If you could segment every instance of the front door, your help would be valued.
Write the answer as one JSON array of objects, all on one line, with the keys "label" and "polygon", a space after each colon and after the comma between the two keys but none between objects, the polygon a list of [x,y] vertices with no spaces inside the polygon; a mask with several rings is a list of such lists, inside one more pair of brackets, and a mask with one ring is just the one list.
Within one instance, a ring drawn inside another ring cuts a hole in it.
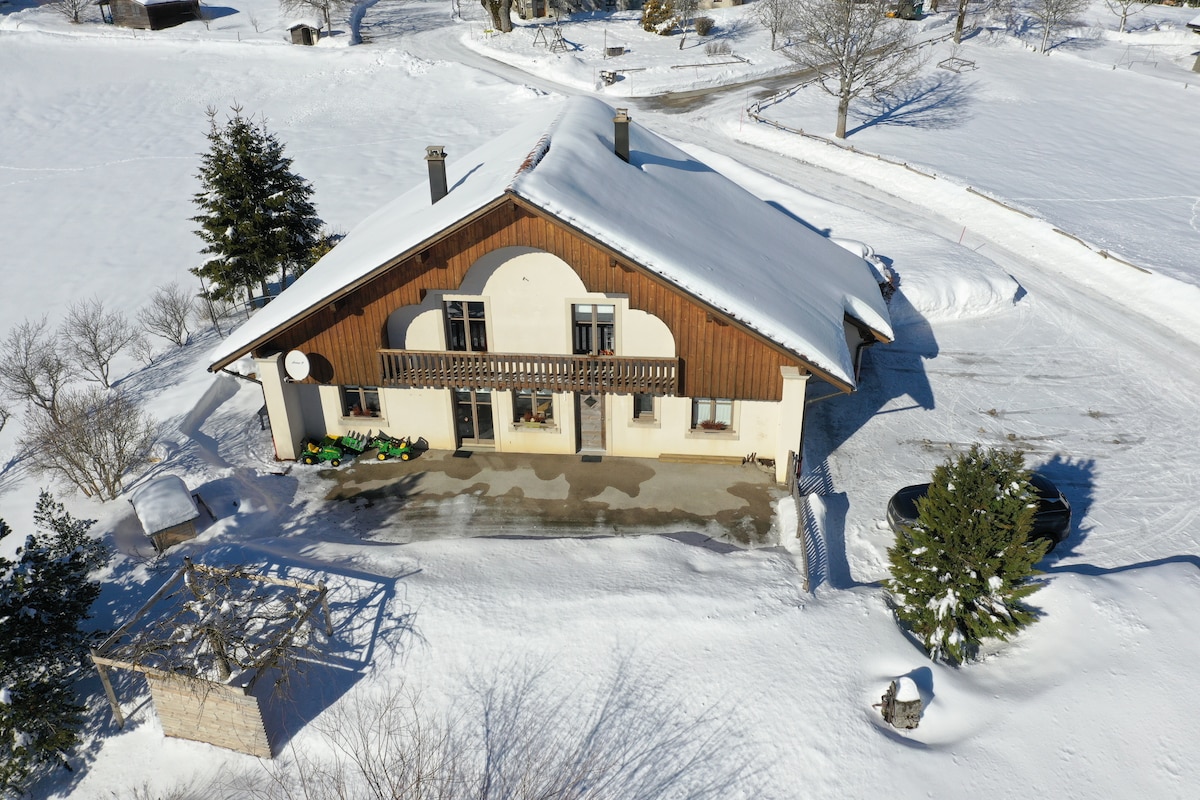
[{"label": "front door", "polygon": [[576,419],[577,417],[579,452],[605,452],[606,448],[604,424],[604,394],[576,393]]},{"label": "front door", "polygon": [[454,389],[452,393],[454,407],[457,441],[458,447],[471,446],[494,446],[494,432],[492,408],[492,394],[490,390]]}]

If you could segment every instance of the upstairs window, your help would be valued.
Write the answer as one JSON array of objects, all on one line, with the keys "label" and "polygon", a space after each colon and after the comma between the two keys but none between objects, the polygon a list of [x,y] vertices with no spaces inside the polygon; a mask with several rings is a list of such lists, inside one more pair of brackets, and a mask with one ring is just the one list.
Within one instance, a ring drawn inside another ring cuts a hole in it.
[{"label": "upstairs window", "polygon": [[573,307],[573,353],[585,355],[612,355],[615,351],[615,305],[577,304]]},{"label": "upstairs window", "polygon": [[487,352],[487,338],[485,304],[481,301],[462,301],[456,300],[445,302],[445,313],[447,329],[447,350],[454,351]]}]

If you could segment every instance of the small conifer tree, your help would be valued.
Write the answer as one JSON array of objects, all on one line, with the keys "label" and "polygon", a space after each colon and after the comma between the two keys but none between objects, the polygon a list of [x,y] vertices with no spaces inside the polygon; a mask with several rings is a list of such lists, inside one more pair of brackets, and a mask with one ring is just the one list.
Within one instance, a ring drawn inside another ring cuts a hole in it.
[{"label": "small conifer tree", "polygon": [[[79,629],[99,591],[99,585],[89,580],[89,574],[107,563],[110,554],[103,544],[87,535],[93,521],[75,519],[46,491],[41,492],[34,515],[36,531],[17,552],[15,561],[0,557],[0,795],[22,791],[39,764],[66,764],[66,753],[76,743],[84,709],[76,700],[74,685],[93,635]],[[0,519],[0,540],[13,531]]]},{"label": "small conifer tree", "polygon": [[1037,618],[1023,602],[1041,586],[1030,579],[1038,573],[1034,567],[1047,550],[1048,542],[1029,539],[1038,500],[1019,452],[996,449],[982,450],[977,446],[935,469],[927,496],[917,501],[918,517],[915,525],[899,531],[889,554],[892,575],[885,583],[899,620],[911,629],[932,656],[958,663],[972,656],[985,638],[1007,639]]},{"label": "small conifer tree", "polygon": [[244,117],[236,105],[224,128],[217,125],[215,109],[209,108],[209,151],[203,154],[198,176],[203,189],[193,197],[201,213],[191,219],[200,225],[196,233],[203,239],[208,260],[191,271],[208,281],[212,300],[229,301],[244,287],[248,301],[252,301],[253,287],[260,284],[264,298],[267,294],[266,281],[279,272],[286,282],[286,271],[303,272],[312,262],[313,247],[317,244],[322,224],[310,200],[313,189],[306,180],[291,171],[292,161],[275,135]]}]

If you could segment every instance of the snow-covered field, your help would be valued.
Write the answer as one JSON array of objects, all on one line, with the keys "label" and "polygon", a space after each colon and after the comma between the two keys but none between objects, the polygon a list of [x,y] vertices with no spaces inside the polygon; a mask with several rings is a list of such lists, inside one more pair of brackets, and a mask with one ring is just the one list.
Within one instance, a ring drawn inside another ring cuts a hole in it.
[{"label": "snow-covered field", "polygon": [[[1186,701],[1200,649],[1197,490],[1200,478],[1194,422],[1200,414],[1199,164],[1192,141],[1200,118],[1200,76],[1190,72],[1200,40],[1183,26],[1195,9],[1150,8],[1121,36],[1101,3],[1071,41],[1044,57],[995,32],[973,36],[955,53],[980,67],[960,76],[935,67],[951,48],[934,46],[921,97],[857,122],[848,143],[937,174],[937,178],[748,121],[743,109],[761,93],[754,84],[671,107],[643,95],[765,79],[792,69],[740,8],[713,12],[719,34],[747,63],[711,67],[697,39],[647,37],[626,14],[564,23],[565,54],[535,45],[533,29],[486,37],[478,6],[462,4],[468,20],[451,20],[449,4],[377,2],[362,20],[368,44],[350,47],[348,25],[314,49],[284,45],[284,18],[269,0],[241,0],[216,19],[151,34],[67,22],[23,3],[0,6],[0,209],[6,325],[44,313],[56,321],[71,300],[93,295],[132,312],[163,282],[193,283],[198,244],[189,219],[208,106],[264,115],[316,192],[318,211],[332,228],[346,230],[425,175],[424,145],[445,143],[452,159],[570,92],[596,92],[821,231],[870,243],[900,274],[896,343],[872,350],[860,394],[814,405],[806,457],[825,512],[813,593],[804,593],[796,555],[783,548],[725,551],[670,537],[522,540],[453,538],[390,546],[363,543],[360,508],[324,502],[325,483],[310,469],[280,475],[254,413],[263,401],[252,386],[203,372],[213,330],[147,368],[127,358],[119,370],[166,427],[160,471],[209,487],[222,519],[163,566],[120,555],[108,575],[96,622],[107,626],[139,606],[185,554],[327,577],[348,621],[378,619],[373,635],[344,633],[363,674],[324,674],[308,694],[318,711],[378,695],[403,681],[432,709],[470,710],[471,686],[519,686],[531,674],[547,698],[569,696],[561,724],[569,728],[614,681],[647,718],[705,719],[722,738],[690,780],[737,778],[721,797],[1023,796],[1188,798],[1200,795],[1200,770],[1191,756],[1200,728]],[[1047,562],[1042,621],[977,663],[958,670],[927,662],[894,625],[875,582],[885,575],[884,501],[960,446],[1013,443],[1066,490],[1077,515],[1073,535]],[[118,732],[93,681],[90,737],[73,774],[55,774],[36,788],[36,796],[126,797],[145,784],[153,797],[181,784],[203,797],[217,779],[262,774],[255,759],[163,737],[145,698],[125,697],[131,723]],[[0,514],[20,533],[28,526],[37,486],[21,460],[29,447],[14,420],[0,434]],[[874,704],[891,678],[911,674],[930,705],[919,729],[902,734],[881,726]],[[834,127],[830,101],[810,87],[763,110],[779,123],[824,135]],[[100,505],[72,496],[69,505],[125,550],[138,534],[126,501]],[[298,752],[321,752],[320,717],[291,740]],[[1108,260],[1053,229],[1076,235],[1152,272]],[[617,62],[630,72],[612,86],[597,86],[597,75]],[[1033,220],[966,191],[969,186],[1034,214]],[[951,18],[942,13],[918,24],[935,37]],[[606,60],[603,48],[617,43],[629,52]]]}]

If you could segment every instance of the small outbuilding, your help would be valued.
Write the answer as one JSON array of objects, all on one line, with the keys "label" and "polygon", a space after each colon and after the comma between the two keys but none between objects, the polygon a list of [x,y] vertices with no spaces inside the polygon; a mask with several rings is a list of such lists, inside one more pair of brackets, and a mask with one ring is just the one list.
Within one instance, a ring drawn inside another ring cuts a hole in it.
[{"label": "small outbuilding", "polygon": [[195,522],[200,513],[195,499],[181,478],[173,475],[167,475],[148,482],[131,493],[130,501],[146,534],[151,540],[157,552],[162,552],[174,545],[193,539],[196,535]]},{"label": "small outbuilding", "polygon": [[310,21],[299,21],[292,25],[288,28],[290,39],[292,44],[305,45],[309,46],[317,44],[321,35],[321,27]]},{"label": "small outbuilding", "polygon": [[191,20],[198,20],[202,18],[199,0],[96,0],[105,23],[131,28],[157,30],[175,26]]}]

